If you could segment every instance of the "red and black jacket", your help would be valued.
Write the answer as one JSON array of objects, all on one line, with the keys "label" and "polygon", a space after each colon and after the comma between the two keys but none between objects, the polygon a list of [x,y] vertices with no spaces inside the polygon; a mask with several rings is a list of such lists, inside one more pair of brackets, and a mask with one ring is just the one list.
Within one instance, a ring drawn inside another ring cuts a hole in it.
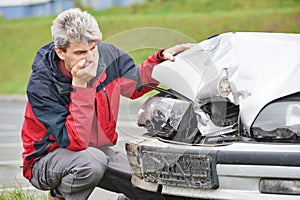
[{"label": "red and black jacket", "polygon": [[142,87],[144,83],[155,85],[159,84],[156,80],[152,79],[151,75],[153,67],[161,61],[158,53],[155,53],[141,64],[141,66],[136,66],[130,56],[112,45],[102,42],[98,44],[99,59],[98,74],[89,84],[91,87],[85,88],[76,87],[72,86],[72,79],[63,75],[57,65],[59,59],[54,50],[54,44],[50,43],[41,48],[37,53],[32,65],[32,73],[27,88],[27,94],[28,100],[25,112],[25,117],[22,128],[22,139],[24,150],[22,155],[23,161],[23,176],[30,180],[32,175],[31,169],[36,159],[54,150],[59,147],[75,151],[79,151],[85,149],[90,146],[101,148],[115,144],[118,136],[116,132],[116,121],[118,114],[120,95],[134,99],[141,96],[151,89]]}]

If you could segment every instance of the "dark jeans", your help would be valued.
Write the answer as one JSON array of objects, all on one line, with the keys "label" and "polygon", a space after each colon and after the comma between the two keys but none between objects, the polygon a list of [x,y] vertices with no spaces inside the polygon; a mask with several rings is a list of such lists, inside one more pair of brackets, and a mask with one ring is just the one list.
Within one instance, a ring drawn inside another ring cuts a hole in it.
[{"label": "dark jeans", "polygon": [[124,194],[130,199],[151,199],[156,200],[163,199],[160,194],[146,191],[133,187],[131,183],[131,173],[128,161],[126,155],[112,148],[108,148],[104,150],[100,150],[96,148],[89,147],[88,149],[80,151],[71,151],[63,148],[59,148],[37,160],[33,167],[33,176],[31,180],[32,185],[41,190],[46,190],[57,189],[66,200],[81,200],[88,199],[95,187],[100,187],[115,192]]}]

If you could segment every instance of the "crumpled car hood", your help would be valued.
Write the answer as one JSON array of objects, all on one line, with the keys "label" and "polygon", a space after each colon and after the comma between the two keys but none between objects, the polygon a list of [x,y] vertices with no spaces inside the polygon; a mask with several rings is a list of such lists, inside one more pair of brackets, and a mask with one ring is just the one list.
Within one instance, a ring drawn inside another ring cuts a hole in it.
[{"label": "crumpled car hood", "polygon": [[190,49],[176,56],[174,62],[166,61],[158,65],[154,68],[152,76],[157,80],[187,97],[196,103],[200,99],[206,99],[212,97],[226,97],[234,104],[239,105],[241,118],[242,121],[248,131],[262,108],[270,102],[281,97],[298,92],[300,91],[299,76],[300,78],[300,34],[268,33],[236,32],[238,33],[226,33],[215,36],[199,43]]}]

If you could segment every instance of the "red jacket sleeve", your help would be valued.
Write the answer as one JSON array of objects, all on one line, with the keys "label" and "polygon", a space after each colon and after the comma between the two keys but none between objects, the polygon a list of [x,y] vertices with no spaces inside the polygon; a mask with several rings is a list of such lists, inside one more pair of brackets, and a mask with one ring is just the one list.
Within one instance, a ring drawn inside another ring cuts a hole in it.
[{"label": "red jacket sleeve", "polygon": [[[153,55],[149,57],[144,61],[142,63],[139,67],[133,64],[133,66],[129,69],[125,75],[121,77],[121,81],[122,95],[123,95],[132,99],[135,99],[152,90],[151,88],[141,86],[144,84],[150,84],[154,86],[158,85],[159,83],[158,81],[152,78],[152,71],[155,66],[156,65],[160,63],[160,60],[158,60],[158,52],[157,52],[153,54]],[[131,59],[130,57],[127,59]],[[130,63],[129,61],[126,63]]]},{"label": "red jacket sleeve", "polygon": [[71,102],[69,108],[69,114],[66,119],[66,126],[70,141],[70,145],[65,148],[72,150],[78,150],[87,148],[90,140],[90,135],[92,131],[92,125],[93,119],[95,112],[95,88],[86,88],[74,87],[74,91],[70,95]]}]

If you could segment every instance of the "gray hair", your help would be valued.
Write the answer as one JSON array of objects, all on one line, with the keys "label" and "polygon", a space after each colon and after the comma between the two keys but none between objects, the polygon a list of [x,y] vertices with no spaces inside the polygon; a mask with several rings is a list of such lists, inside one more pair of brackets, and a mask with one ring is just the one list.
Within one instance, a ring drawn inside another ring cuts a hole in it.
[{"label": "gray hair", "polygon": [[102,38],[102,34],[99,28],[96,20],[93,16],[88,13],[84,11],[84,12],[77,8],[73,8],[60,13],[57,17],[53,22],[51,29],[52,37],[55,47],[59,48],[65,51],[69,44],[70,43],[83,42],[87,43],[95,41],[100,41]]}]

